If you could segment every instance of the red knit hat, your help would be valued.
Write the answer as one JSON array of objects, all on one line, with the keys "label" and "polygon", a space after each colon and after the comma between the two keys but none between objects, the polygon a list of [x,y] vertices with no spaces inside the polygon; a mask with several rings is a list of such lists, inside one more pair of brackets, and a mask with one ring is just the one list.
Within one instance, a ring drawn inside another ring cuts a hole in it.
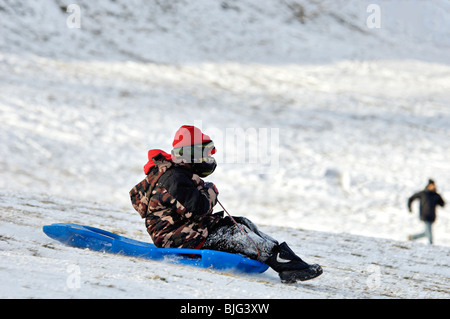
[{"label": "red knit hat", "polygon": [[187,125],[183,125],[176,133],[173,143],[173,147],[176,148],[192,145],[201,144],[212,141],[208,135],[202,133],[200,129],[194,126]]}]

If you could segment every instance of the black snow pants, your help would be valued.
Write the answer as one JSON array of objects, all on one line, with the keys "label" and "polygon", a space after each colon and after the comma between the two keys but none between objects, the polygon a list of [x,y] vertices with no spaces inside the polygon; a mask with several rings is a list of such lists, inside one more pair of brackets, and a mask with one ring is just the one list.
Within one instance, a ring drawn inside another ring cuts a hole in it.
[{"label": "black snow pants", "polygon": [[[274,248],[279,244],[276,240],[260,231],[255,224],[245,217],[233,217],[239,226],[235,224],[233,220],[228,216],[220,221],[210,232],[202,248],[203,249],[215,250],[232,253],[238,253],[259,261],[264,262],[271,256],[272,256]],[[249,240],[248,236],[253,240],[254,244]],[[257,247],[258,251],[256,250],[255,246]],[[245,234],[242,229],[246,232]]]}]

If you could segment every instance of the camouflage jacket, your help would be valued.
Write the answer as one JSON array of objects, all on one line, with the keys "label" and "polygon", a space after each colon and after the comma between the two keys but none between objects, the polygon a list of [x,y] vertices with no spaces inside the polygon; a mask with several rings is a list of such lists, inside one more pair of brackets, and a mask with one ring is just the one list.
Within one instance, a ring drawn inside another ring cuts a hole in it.
[{"label": "camouflage jacket", "polygon": [[146,178],[134,187],[130,192],[131,201],[133,206],[144,220],[149,233],[156,247],[173,248],[201,248],[208,234],[208,230],[220,220],[221,216],[211,213],[216,200],[210,193],[207,188],[203,187],[204,183],[200,178],[185,167],[167,160],[163,155],[159,154],[153,158],[155,166],[151,168]]}]

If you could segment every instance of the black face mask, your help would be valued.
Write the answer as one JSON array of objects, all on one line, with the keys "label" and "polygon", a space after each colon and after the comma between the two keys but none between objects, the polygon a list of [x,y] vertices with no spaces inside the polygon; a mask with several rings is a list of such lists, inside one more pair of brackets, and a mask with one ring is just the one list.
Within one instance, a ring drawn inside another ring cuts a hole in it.
[{"label": "black face mask", "polygon": [[175,148],[172,150],[172,154],[175,158],[175,159],[185,163],[191,164],[192,172],[200,177],[206,177],[213,173],[217,165],[216,160],[212,156],[216,151],[214,144],[211,140],[202,144],[199,144]]},{"label": "black face mask", "polygon": [[192,166],[192,172],[203,178],[208,176],[213,173],[217,166],[216,160],[212,157],[209,157],[205,159],[207,161],[203,161],[199,163],[193,163]]}]

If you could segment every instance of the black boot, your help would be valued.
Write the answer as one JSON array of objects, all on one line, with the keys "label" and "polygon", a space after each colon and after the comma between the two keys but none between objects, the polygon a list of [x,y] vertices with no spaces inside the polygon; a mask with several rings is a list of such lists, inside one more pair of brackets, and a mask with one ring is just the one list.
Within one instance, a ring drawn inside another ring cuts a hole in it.
[{"label": "black boot", "polygon": [[322,274],[323,270],[320,266],[316,264],[310,265],[305,262],[293,252],[285,242],[281,243],[283,244],[278,245],[275,249],[273,254],[266,262],[270,267],[279,273],[280,278],[283,283],[294,283],[298,280],[303,281],[312,279]]}]

